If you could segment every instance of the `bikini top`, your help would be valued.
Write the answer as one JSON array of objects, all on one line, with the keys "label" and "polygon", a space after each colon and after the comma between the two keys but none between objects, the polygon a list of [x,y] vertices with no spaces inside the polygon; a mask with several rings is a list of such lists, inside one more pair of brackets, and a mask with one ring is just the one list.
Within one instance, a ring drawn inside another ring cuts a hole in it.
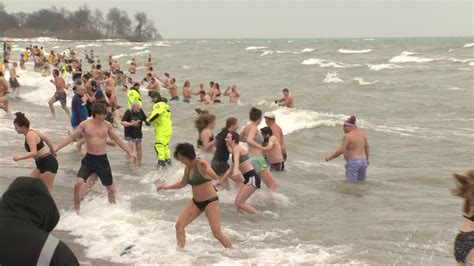
[{"label": "bikini top", "polygon": [[[41,149],[45,146],[43,140],[40,139],[40,141],[41,142],[37,143],[36,148],[38,152]],[[25,138],[25,141],[24,146],[26,151],[29,152],[30,152],[30,149],[26,140]]]},{"label": "bikini top", "polygon": [[[198,147],[202,147],[203,146],[203,142],[201,141],[200,137],[199,137],[197,141],[197,145]],[[212,134],[209,140],[209,142],[212,142],[214,139],[214,135]],[[200,135],[200,133],[198,134]]]},{"label": "bikini top", "polygon": [[[243,154],[245,155],[241,155],[239,158],[240,163],[239,161],[240,165],[241,164],[246,161],[250,159],[248,155],[249,154]],[[234,162],[234,157],[232,157],[232,161]]]},{"label": "bikini top", "polygon": [[473,223],[474,221],[474,215],[472,216],[463,215],[463,217],[472,221]]},{"label": "bikini top", "polygon": [[189,177],[189,174],[190,173],[186,174],[186,181],[188,185],[195,186],[200,185],[208,182],[211,181],[211,180],[204,178],[200,172],[198,171],[197,167],[194,167],[192,178]]}]

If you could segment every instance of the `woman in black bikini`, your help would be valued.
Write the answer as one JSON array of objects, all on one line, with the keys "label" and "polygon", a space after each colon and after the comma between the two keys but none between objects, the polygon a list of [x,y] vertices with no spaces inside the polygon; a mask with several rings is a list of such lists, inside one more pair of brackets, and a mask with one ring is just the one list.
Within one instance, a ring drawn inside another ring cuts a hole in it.
[{"label": "woman in black bikini", "polygon": [[175,226],[176,230],[177,245],[183,249],[186,241],[185,230],[186,226],[196,218],[203,212],[205,212],[214,237],[219,240],[222,245],[226,248],[232,248],[230,240],[225,236],[221,230],[220,219],[220,213],[217,194],[210,178],[217,179],[218,177],[206,161],[196,157],[196,154],[193,145],[188,143],[180,143],[175,147],[174,157],[183,164],[185,165],[184,175],[181,181],[167,185],[159,185],[156,191],[182,188],[188,184],[192,186],[193,198],[182,211]]},{"label": "woman in black bikini", "polygon": [[463,221],[460,227],[460,231],[456,237],[454,245],[454,253],[456,261],[462,265],[474,265],[474,170],[470,170],[466,175],[454,174],[454,176],[457,182],[457,187],[452,190],[453,195],[464,198],[463,217]]},{"label": "woman in black bikini", "polygon": [[[12,160],[17,161],[31,158],[35,159],[36,166],[29,176],[42,179],[50,192],[52,191],[54,182],[55,175],[58,169],[58,163],[55,156],[56,156],[53,146],[49,138],[38,131],[30,129],[30,121],[26,118],[24,113],[18,112],[17,111],[15,120],[13,121],[17,134],[25,134],[25,141],[24,146],[27,152],[23,155],[19,156],[14,156]],[[48,147],[43,144],[46,143]]]}]

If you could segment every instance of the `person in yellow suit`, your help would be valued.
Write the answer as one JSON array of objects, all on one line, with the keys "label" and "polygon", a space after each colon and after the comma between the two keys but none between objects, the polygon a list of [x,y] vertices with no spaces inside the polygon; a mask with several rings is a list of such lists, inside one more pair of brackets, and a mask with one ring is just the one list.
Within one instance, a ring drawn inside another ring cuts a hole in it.
[{"label": "person in yellow suit", "polygon": [[155,134],[155,150],[158,161],[158,167],[160,168],[165,167],[171,164],[171,153],[169,148],[169,144],[172,134],[172,128],[171,115],[169,106],[166,102],[166,99],[162,98],[159,92],[153,91],[150,95],[154,104],[150,113],[145,122],[148,126],[152,124],[154,126]]},{"label": "person in yellow suit", "polygon": [[130,109],[132,105],[132,103],[137,102],[139,102],[140,106],[142,106],[141,94],[140,93],[138,90],[140,85],[139,83],[135,83],[131,88],[130,86],[128,93],[127,91],[127,95],[128,109]]}]

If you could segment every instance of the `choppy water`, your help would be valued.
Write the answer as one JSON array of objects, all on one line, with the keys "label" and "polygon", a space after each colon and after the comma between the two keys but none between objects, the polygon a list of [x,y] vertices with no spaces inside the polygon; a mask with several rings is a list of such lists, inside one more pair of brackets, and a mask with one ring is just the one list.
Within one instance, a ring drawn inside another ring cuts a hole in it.
[{"label": "choppy water", "polygon": [[[71,200],[62,211],[59,229],[70,231],[85,248],[87,257],[125,264],[166,263],[226,264],[231,263],[371,264],[453,265],[452,244],[460,219],[461,201],[450,196],[449,190],[453,185],[451,172],[462,172],[473,167],[474,129],[474,40],[470,38],[420,39],[216,40],[184,40],[142,44],[122,42],[72,42],[45,40],[42,44],[48,50],[62,51],[70,47],[77,50],[92,49],[100,56],[104,66],[109,53],[123,65],[134,56],[141,65],[151,51],[158,63],[157,68],[160,73],[169,72],[176,77],[179,88],[188,78],[196,91],[199,82],[218,81],[223,89],[235,83],[242,92],[241,105],[222,104],[210,107],[211,112],[218,114],[218,129],[228,116],[237,116],[243,125],[251,106],[257,106],[265,111],[274,110],[285,135],[289,155],[287,172],[275,174],[279,186],[276,202],[271,204],[264,188],[249,199],[261,213],[254,216],[238,214],[232,204],[235,192],[219,191],[223,229],[233,242],[235,249],[226,252],[212,236],[205,217],[201,217],[192,223],[187,230],[187,246],[183,252],[175,249],[174,223],[180,211],[191,198],[190,188],[157,194],[152,183],[157,180],[172,182],[182,177],[182,167],[176,163],[168,173],[163,174],[153,169],[154,159],[152,129],[144,131],[144,167],[140,169],[127,164],[119,148],[109,148],[109,155],[119,191],[118,204],[113,206],[107,204],[104,189],[97,185],[92,196],[83,203],[81,217],[72,212],[72,198],[61,186],[71,187],[81,159],[72,146],[60,153],[60,170],[57,176],[58,193],[61,200]],[[19,71],[21,83],[30,87],[24,89],[22,99],[11,101],[13,110],[26,112],[34,127],[49,135],[55,144],[65,136],[69,121],[58,105],[58,119],[50,120],[46,101],[55,91],[48,78],[29,71]],[[367,133],[372,150],[367,182],[363,184],[349,184],[344,182],[343,158],[326,163],[323,158],[335,150],[342,139],[341,120],[350,115],[358,115],[360,127]],[[21,153],[23,138],[15,133],[9,120],[1,119],[0,163],[4,168],[19,167],[18,174],[26,174],[33,165],[32,161],[12,162],[12,156]],[[202,106],[171,103],[174,131],[171,147],[184,140],[194,144],[198,133],[191,125],[195,115],[193,109]],[[277,107],[271,102],[281,96],[282,87],[288,87],[295,97],[296,108],[292,110]],[[25,42],[16,42],[13,55],[16,59]],[[122,250],[131,244],[135,245],[130,254],[120,257]],[[119,101],[125,104],[124,93],[119,91]],[[140,78],[144,73],[142,68],[135,77]],[[145,102],[145,111],[152,105]]]}]

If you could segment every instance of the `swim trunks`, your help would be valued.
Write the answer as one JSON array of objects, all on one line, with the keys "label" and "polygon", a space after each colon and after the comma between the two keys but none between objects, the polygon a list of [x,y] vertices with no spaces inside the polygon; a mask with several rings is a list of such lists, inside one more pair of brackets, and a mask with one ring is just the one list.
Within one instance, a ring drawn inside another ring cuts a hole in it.
[{"label": "swim trunks", "polygon": [[61,105],[65,105],[66,103],[66,99],[67,97],[66,92],[56,92],[53,96],[55,100],[54,102],[59,101],[60,101]]},{"label": "swim trunks", "polygon": [[265,171],[268,170],[268,167],[265,160],[262,155],[259,155],[255,156],[250,156],[250,160],[252,164],[253,167],[258,174],[260,174]]},{"label": "swim trunks", "polygon": [[354,160],[348,160],[346,164],[345,163],[346,173],[346,179],[351,182],[356,181],[364,181],[366,177],[366,169],[368,165],[366,159],[356,159]]},{"label": "swim trunks", "polygon": [[86,181],[92,173],[96,173],[99,177],[101,181],[104,186],[109,186],[113,184],[113,180],[111,168],[106,154],[98,155],[87,154],[81,161],[81,166],[76,176],[85,180]]},{"label": "swim trunks", "polygon": [[35,161],[36,166],[40,173],[44,173],[48,171],[54,174],[56,174],[58,169],[58,162],[56,158],[52,155],[48,153],[41,156],[37,159]]},{"label": "swim trunks", "polygon": [[253,186],[258,189],[261,187],[261,180],[255,170],[251,170],[243,174],[244,180],[244,184],[246,185],[248,184]]}]

